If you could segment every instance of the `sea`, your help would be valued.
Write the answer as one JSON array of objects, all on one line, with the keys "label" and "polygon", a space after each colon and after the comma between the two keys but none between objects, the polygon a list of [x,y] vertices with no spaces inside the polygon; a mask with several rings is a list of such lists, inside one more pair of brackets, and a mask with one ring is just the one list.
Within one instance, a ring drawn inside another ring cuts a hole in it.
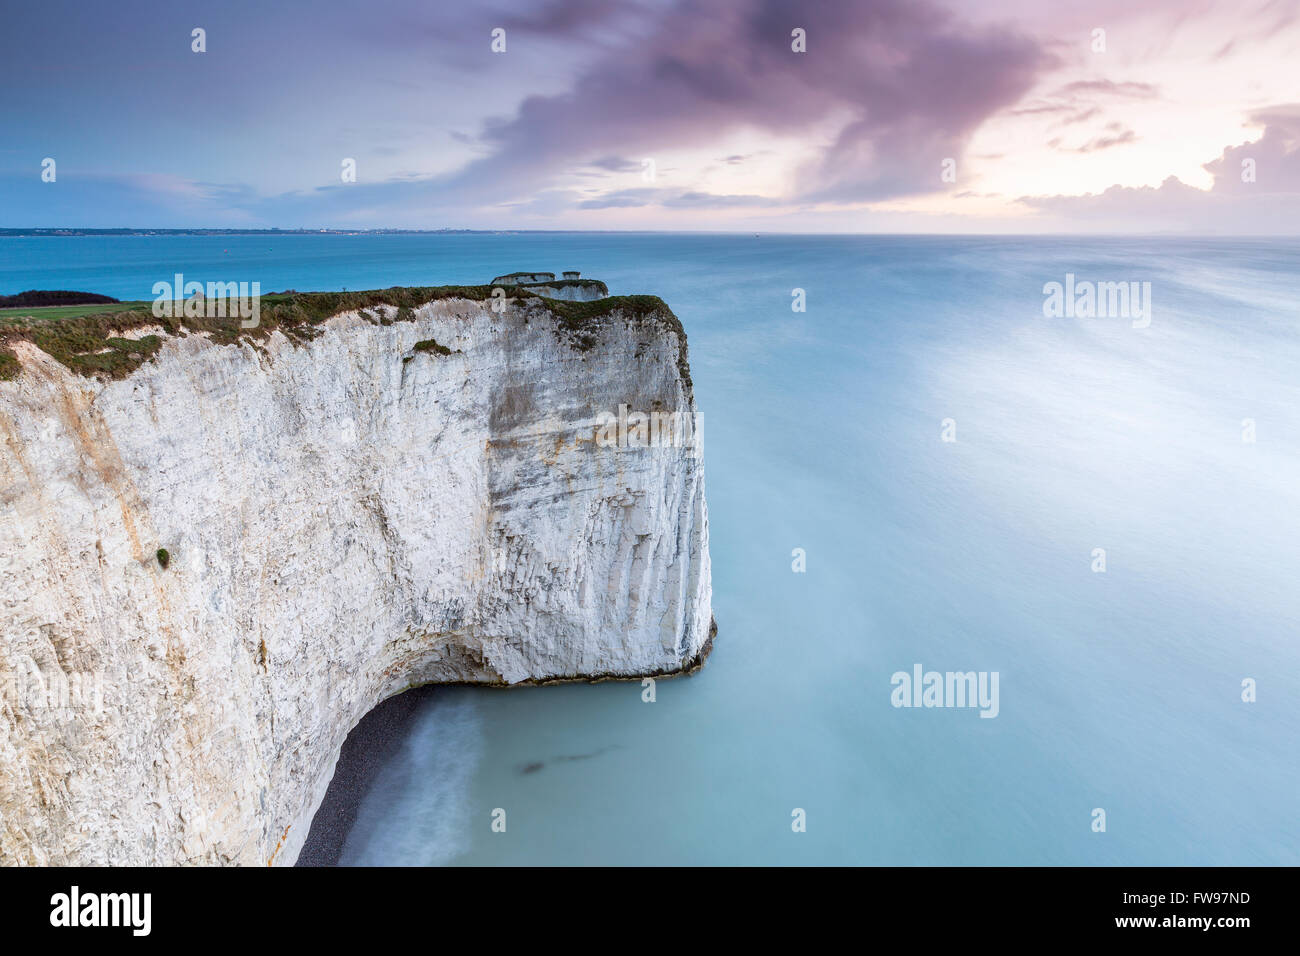
[{"label": "sea", "polygon": [[[637,682],[505,690],[433,687],[401,722],[391,752],[354,785],[356,810],[337,856],[341,864],[1300,865],[1300,240],[649,233],[0,237],[0,290],[74,289],[149,300],[154,282],[259,280],[263,292],[485,283],[502,272],[579,270],[618,293],[652,293],[668,301],[688,332],[691,370],[704,429],[717,640],[706,668],[688,679],[660,680],[652,703]],[[1054,284],[1099,287],[1101,308],[1050,308]],[[963,677],[973,673],[986,698],[959,699]]]}]

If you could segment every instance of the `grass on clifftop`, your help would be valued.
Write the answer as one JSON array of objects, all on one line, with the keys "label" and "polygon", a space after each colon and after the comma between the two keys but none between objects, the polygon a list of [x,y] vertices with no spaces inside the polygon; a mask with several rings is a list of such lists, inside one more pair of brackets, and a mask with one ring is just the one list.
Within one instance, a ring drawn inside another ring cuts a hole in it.
[{"label": "grass on clifftop", "polygon": [[[470,286],[402,287],[371,291],[269,294],[261,297],[259,326],[243,329],[240,317],[153,317],[151,302],[124,302],[111,307],[79,306],[0,310],[0,380],[16,378],[22,368],[10,346],[17,340],[29,341],[73,371],[86,376],[115,379],[128,376],[158,351],[163,341],[156,333],[129,340],[123,333],[156,325],[172,336],[204,331],[218,345],[261,340],[277,330],[296,343],[309,341],[319,333],[318,325],[337,314],[354,311],[372,323],[385,325],[414,319],[414,309],[438,299],[460,298],[482,302],[491,298],[494,285]],[[657,313],[682,343],[680,364],[689,388],[689,375],[685,370],[685,337],[680,323],[660,297],[647,295],[615,296],[587,302],[572,302],[547,298],[514,286],[506,294],[524,308],[540,304],[557,317],[570,345],[584,351],[592,347],[616,310],[639,318]],[[398,308],[391,318],[377,309],[380,305]],[[428,350],[437,352],[445,348],[434,343]]]}]

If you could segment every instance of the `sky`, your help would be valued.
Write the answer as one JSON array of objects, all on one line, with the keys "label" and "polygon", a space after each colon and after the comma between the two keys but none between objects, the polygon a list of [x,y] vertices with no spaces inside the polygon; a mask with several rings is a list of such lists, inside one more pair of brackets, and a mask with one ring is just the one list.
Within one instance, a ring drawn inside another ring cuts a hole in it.
[{"label": "sky", "polygon": [[70,3],[8,4],[0,37],[0,227],[184,227],[574,229],[845,233],[1063,233],[1300,234],[1300,0],[1098,0],[1076,3],[1039,0],[509,0],[367,0]]}]

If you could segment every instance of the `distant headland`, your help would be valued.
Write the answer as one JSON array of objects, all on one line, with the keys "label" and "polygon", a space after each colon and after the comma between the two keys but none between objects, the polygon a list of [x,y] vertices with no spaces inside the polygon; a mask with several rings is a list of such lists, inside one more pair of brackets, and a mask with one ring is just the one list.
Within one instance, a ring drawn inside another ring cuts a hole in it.
[{"label": "distant headland", "polygon": [[416,229],[381,228],[132,228],[42,227],[38,228],[0,228],[0,237],[145,236],[217,236],[336,235],[438,235],[461,234],[498,235],[531,234],[558,234],[594,231],[588,230],[473,229],[445,228],[424,230]]}]

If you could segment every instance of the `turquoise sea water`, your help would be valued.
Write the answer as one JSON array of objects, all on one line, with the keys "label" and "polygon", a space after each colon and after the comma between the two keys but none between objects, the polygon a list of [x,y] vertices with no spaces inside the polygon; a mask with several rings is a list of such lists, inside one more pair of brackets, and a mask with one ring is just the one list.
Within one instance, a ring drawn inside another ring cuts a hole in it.
[{"label": "turquoise sea water", "polygon": [[[263,291],[483,282],[504,271],[579,269],[620,293],[655,292],[685,324],[705,443],[718,640],[708,667],[690,680],[660,681],[655,704],[643,703],[638,683],[502,691],[445,688],[423,703],[401,748],[367,793],[342,858],[350,863],[1300,864],[1300,242],[1235,240],[621,235],[527,235],[0,239],[0,294],[28,288],[74,288],[139,299],[178,270],[195,280],[260,280]],[[1042,286],[1069,273],[1081,280],[1152,282],[1152,320],[1044,318]],[[890,675],[924,669],[999,672],[999,715],[983,720],[974,709],[894,708]],[[806,550],[806,573],[791,572],[793,548]],[[807,312],[792,312],[792,289],[806,290]],[[506,833],[491,831],[493,809],[507,811]],[[806,811],[807,832],[791,832],[793,809]],[[1106,549],[1106,573],[1093,573],[1094,548]],[[1106,809],[1106,832],[1093,832],[1093,808]],[[1257,701],[1242,702],[1245,678],[1257,681]],[[956,442],[941,441],[943,419],[955,422]]]}]

